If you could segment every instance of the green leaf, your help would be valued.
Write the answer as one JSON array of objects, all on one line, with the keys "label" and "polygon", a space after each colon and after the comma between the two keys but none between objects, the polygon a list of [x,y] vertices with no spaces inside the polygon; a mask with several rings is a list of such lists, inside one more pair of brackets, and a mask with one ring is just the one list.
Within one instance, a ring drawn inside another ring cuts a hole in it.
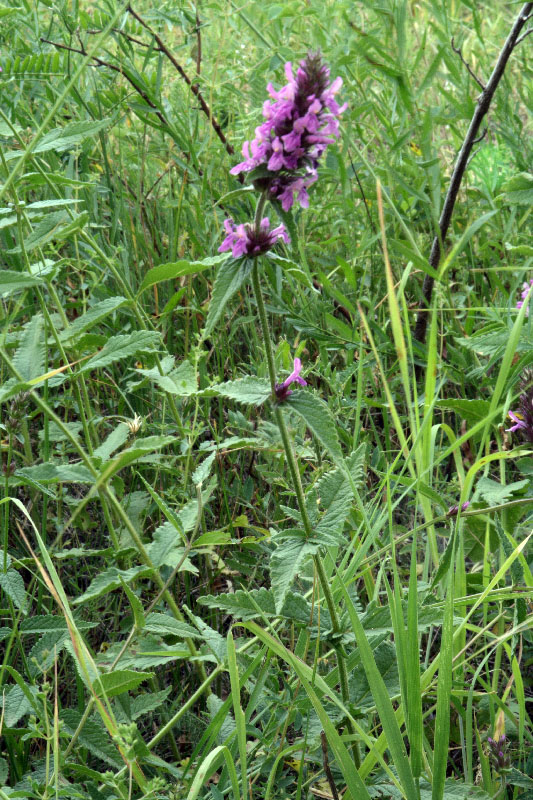
[{"label": "green leaf", "polygon": [[109,477],[140,458],[148,454],[162,449],[167,446],[176,442],[175,436],[158,436],[156,435],[135,440],[132,446],[122,451],[114,460],[109,462],[104,470],[107,477]]},{"label": "green leaf", "polygon": [[145,275],[137,294],[140,295],[147,289],[154,285],[164,281],[191,274],[195,274],[199,272],[228,260],[228,255],[224,254],[218,256],[208,257],[198,261],[181,260],[177,262],[168,263],[159,265],[149,270]]},{"label": "green leaf", "polygon": [[11,600],[16,607],[26,613],[26,609],[27,597],[23,579],[21,575],[13,568],[10,568],[5,572],[0,568],[0,587]]},{"label": "green leaf", "polygon": [[16,352],[13,358],[13,363],[23,379],[27,381],[33,380],[44,373],[45,347],[44,340],[42,339],[43,317],[39,314],[35,314],[25,327]]},{"label": "green leaf", "polygon": [[315,436],[328,452],[336,465],[344,469],[344,461],[333,416],[327,405],[318,397],[310,391],[294,391],[284,403],[291,411],[295,411],[305,422]]},{"label": "green leaf", "polygon": [[130,334],[118,335],[111,337],[106,343],[100,352],[84,363],[80,368],[80,372],[83,373],[107,366],[112,363],[123,360],[140,353],[151,353],[155,351],[160,343],[160,333],[153,331],[146,331],[140,330]]},{"label": "green leaf", "polygon": [[284,604],[286,596],[294,580],[306,558],[310,555],[314,555],[320,547],[316,544],[310,544],[303,538],[290,538],[280,543],[272,555],[270,561],[270,570],[272,590],[274,594],[276,613],[280,612]]},{"label": "green leaf", "polygon": [[15,474],[16,477],[27,478],[32,481],[40,482],[45,484],[62,482],[71,483],[86,483],[90,484],[94,483],[94,476],[88,468],[81,464],[61,464],[57,465],[50,462],[42,464],[18,469]]},{"label": "green leaf", "polygon": [[[31,634],[55,632],[69,632],[64,616],[40,615],[24,618],[18,627],[21,634]],[[89,630],[97,626],[98,622],[90,622],[79,619],[76,619],[76,626],[80,631]]]},{"label": "green leaf", "polygon": [[78,605],[87,601],[87,600],[97,598],[114,590],[122,585],[122,581],[129,583],[137,578],[149,576],[153,573],[150,568],[143,565],[139,565],[126,570],[122,570],[115,567],[111,567],[96,576],[91,582],[87,590],[80,596],[73,600],[73,604]]},{"label": "green leaf", "polygon": [[[2,708],[4,716],[3,723],[7,728],[14,728],[22,718],[35,710],[33,703],[28,698],[20,685],[12,685],[4,688],[0,697],[0,717],[2,714]],[[26,686],[26,691],[36,695],[37,687]],[[38,701],[35,702],[38,708]]]},{"label": "green leaf", "polygon": [[259,406],[268,400],[271,394],[270,382],[266,379],[249,376],[243,378],[214,385],[199,393],[203,396],[220,396],[228,398],[244,404]]},{"label": "green leaf", "polygon": [[167,614],[153,612],[147,616],[145,628],[146,631],[164,636],[169,635],[181,638],[201,638],[197,631],[191,626],[184,622],[179,621]]},{"label": "green leaf", "polygon": [[125,297],[117,296],[109,298],[97,303],[93,306],[84,314],[73,321],[66,329],[61,332],[60,336],[61,342],[73,342],[80,334],[89,329],[93,329],[95,325],[111,313],[128,302]]},{"label": "green leaf", "polygon": [[[154,533],[153,542],[147,546],[148,555],[157,568],[164,565],[176,568],[183,558],[185,551],[180,537],[175,527],[172,523],[167,521],[157,528]],[[198,570],[186,556],[179,571],[188,571],[197,574]]]},{"label": "green leaf", "polygon": [[479,480],[476,487],[475,497],[480,497],[486,501],[489,505],[499,505],[504,503],[511,498],[514,493],[523,489],[530,484],[530,480],[526,479],[508,484],[502,484],[487,477],[483,476]]},{"label": "green leaf", "polygon": [[141,694],[131,699],[130,717],[133,721],[146,714],[160,709],[167,699],[171,691],[173,691],[173,687],[171,685],[162,691],[151,693]]},{"label": "green leaf", "polygon": [[203,339],[207,338],[212,332],[224,310],[226,305],[231,298],[240,288],[251,272],[251,264],[249,260],[243,259],[233,259],[228,262],[222,264],[218,269],[214,284],[205,327],[203,334]]},{"label": "green leaf", "polygon": [[[42,248],[51,241],[61,241],[75,233],[80,231],[88,222],[89,216],[86,211],[72,217],[65,211],[61,210],[47,214],[43,220],[37,224],[30,234],[24,240],[24,247],[26,252],[30,252],[38,248]],[[22,247],[18,246],[7,251],[10,253],[20,253]]]},{"label": "green leaf", "polygon": [[128,426],[124,422],[120,422],[114,430],[110,432],[102,444],[94,451],[93,456],[102,460],[102,462],[106,462],[110,457],[128,438],[130,432]]},{"label": "green leaf", "polygon": [[[116,748],[107,736],[102,724],[101,719],[91,715],[84,723],[80,730],[78,738],[78,742],[81,747],[85,747],[95,757],[115,768],[123,766],[123,761]],[[72,709],[60,710],[60,718],[63,723],[64,729],[68,734],[73,735],[77,730],[83,715],[79,712]]]},{"label": "green leaf", "polygon": [[444,400],[440,400],[435,403],[436,407],[451,410],[456,412],[460,418],[465,419],[470,426],[474,425],[483,419],[487,418],[490,406],[490,402],[487,400],[477,399],[473,400],[465,399],[448,399]]},{"label": "green leaf", "polygon": [[112,120],[108,118],[96,122],[94,121],[84,121],[67,123],[64,127],[53,129],[43,136],[32,152],[39,153],[54,150],[60,152],[76,146],[89,137],[94,137],[110,125]]},{"label": "green leaf", "polygon": [[513,205],[524,205],[531,206],[533,203],[533,173],[521,172],[511,178],[502,185],[503,194],[497,198]]},{"label": "green leaf", "polygon": [[205,458],[198,466],[193,473],[192,478],[193,483],[197,486],[201,484],[208,478],[211,471],[211,468],[217,452],[213,452]]},{"label": "green leaf", "polygon": [[44,284],[44,281],[37,277],[33,277],[27,274],[23,274],[13,270],[0,270],[0,294],[8,296],[19,291]]},{"label": "green leaf", "polygon": [[114,697],[137,688],[141,683],[154,677],[156,673],[150,672],[139,672],[125,669],[119,670],[115,669],[111,672],[102,674],[93,684],[93,689],[98,696]]}]

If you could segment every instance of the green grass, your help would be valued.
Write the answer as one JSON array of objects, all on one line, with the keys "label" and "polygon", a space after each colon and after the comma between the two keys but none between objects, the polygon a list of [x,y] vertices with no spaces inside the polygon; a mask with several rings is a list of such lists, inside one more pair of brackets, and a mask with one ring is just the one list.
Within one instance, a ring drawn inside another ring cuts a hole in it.
[{"label": "green grass", "polygon": [[[485,82],[520,8],[517,4],[391,0],[372,2],[201,3],[162,6],[84,5],[16,4],[10,0],[0,8],[0,243],[0,437],[3,495],[0,505],[0,798],[302,800],[325,797],[425,800],[526,800],[533,796],[531,482],[531,442],[506,431],[533,357],[533,318],[516,304],[533,267],[531,228],[533,154],[530,37],[513,52],[463,181],[436,278],[424,345],[412,333],[447,182],[481,91],[450,43]],[[343,82],[341,136],[324,157],[307,208],[282,215],[292,240],[258,261],[256,269],[218,254],[225,218],[252,221],[258,196],[228,173],[259,123],[267,84],[283,85],[283,65],[317,49]],[[307,382],[282,403],[272,403],[272,386],[289,374],[299,356]],[[498,767],[487,742],[504,734],[506,769]],[[450,516],[447,508],[470,500],[466,511]]]}]

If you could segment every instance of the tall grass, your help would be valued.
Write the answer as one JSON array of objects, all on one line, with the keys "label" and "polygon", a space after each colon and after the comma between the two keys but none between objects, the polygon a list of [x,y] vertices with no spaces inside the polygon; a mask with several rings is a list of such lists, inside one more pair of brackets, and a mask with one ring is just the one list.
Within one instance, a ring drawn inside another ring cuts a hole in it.
[{"label": "tall grass", "polygon": [[[529,428],[510,433],[509,415],[528,394],[533,351],[530,292],[519,311],[516,304],[531,273],[532,143],[530,37],[515,47],[488,114],[486,134],[472,152],[439,263],[428,261],[450,175],[481,91],[472,73],[485,83],[519,9],[515,4],[386,0],[380,4],[291,0],[287,3],[117,4],[14,4],[1,7],[0,214],[2,313],[0,411],[2,466],[0,597],[0,797],[279,800],[287,798],[405,798],[409,800],[529,798],[533,791],[531,700],[531,445]],[[252,265],[218,253],[227,216],[239,223],[253,219],[256,194],[229,171],[260,120],[267,82],[283,83],[283,64],[317,50],[343,82],[342,138],[328,150],[308,208],[280,214],[292,240]],[[435,279],[425,342],[413,336],[425,275]],[[291,370],[299,357],[307,384],[277,403],[275,387]]]}]

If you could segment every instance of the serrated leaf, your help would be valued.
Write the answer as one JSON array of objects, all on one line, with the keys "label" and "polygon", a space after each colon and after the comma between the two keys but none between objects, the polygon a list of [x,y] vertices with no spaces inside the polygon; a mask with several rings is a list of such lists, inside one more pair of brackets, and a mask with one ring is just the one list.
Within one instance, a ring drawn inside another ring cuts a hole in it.
[{"label": "serrated leaf", "polygon": [[197,392],[197,376],[193,365],[187,361],[183,361],[178,367],[166,375],[154,374],[153,379],[163,390],[171,394],[184,397],[192,395]]},{"label": "serrated leaf", "polygon": [[245,404],[260,406],[269,399],[271,392],[270,382],[266,379],[249,376],[243,378],[214,385],[200,393],[205,396],[221,396]]},{"label": "serrated leaf", "polygon": [[195,615],[185,606],[184,607],[189,617],[193,620],[205,642],[219,663],[223,663],[227,658],[227,645],[226,638],[217,631],[212,628],[199,617]]},{"label": "serrated leaf", "polygon": [[85,331],[92,328],[99,322],[111,313],[128,302],[125,297],[115,296],[104,300],[94,305],[84,314],[73,321],[68,328],[61,332],[60,336],[61,342],[71,342],[81,335]]},{"label": "serrated leaf", "polygon": [[0,294],[8,296],[16,292],[33,287],[43,285],[44,281],[35,276],[31,276],[27,274],[23,274],[13,270],[0,270]]},{"label": "serrated leaf", "polygon": [[[3,709],[4,715],[3,723],[6,727],[11,728],[15,727],[20,720],[26,715],[34,711],[32,704],[21,687],[17,685],[13,685],[4,688],[0,696],[0,717]],[[36,687],[26,686],[27,691],[36,694]]]},{"label": "serrated leaf", "polygon": [[[115,768],[123,766],[123,761],[115,746],[107,736],[103,727],[100,719],[93,716],[88,718],[85,722],[79,733],[78,742],[81,747],[85,747],[92,755]],[[72,709],[60,710],[60,718],[67,733],[73,735],[77,730],[83,715],[79,712]]]},{"label": "serrated leaf", "polygon": [[153,711],[160,710],[174,687],[170,686],[161,691],[152,693],[141,694],[131,699],[130,714],[131,719],[135,720],[144,715]]},{"label": "serrated leaf", "polygon": [[476,500],[479,497],[483,499],[490,505],[499,505],[509,500],[515,492],[523,489],[530,484],[529,478],[508,484],[502,484],[487,477],[483,476],[479,480],[476,487],[475,496]]},{"label": "serrated leaf", "polygon": [[81,366],[80,371],[82,373],[107,366],[112,363],[131,357],[140,353],[149,352],[154,352],[160,343],[160,334],[155,331],[144,331],[140,330],[130,334],[117,335],[110,338],[106,343],[100,352],[87,361]]},{"label": "serrated leaf", "polygon": [[102,674],[99,679],[93,683],[93,689],[98,696],[114,697],[137,688],[141,683],[154,677],[156,673],[150,672],[139,672],[127,669],[115,669],[111,672]]},{"label": "serrated leaf", "polygon": [[129,427],[121,421],[113,431],[111,431],[102,444],[94,450],[93,456],[102,460],[102,462],[106,462],[115,451],[128,439],[129,433]]},{"label": "serrated leaf", "polygon": [[[61,241],[75,233],[80,231],[88,222],[89,216],[87,212],[83,212],[72,217],[65,211],[56,211],[48,214],[40,221],[24,240],[24,245],[25,251],[29,253],[38,248],[42,248],[51,241]],[[9,253],[20,253],[22,247],[18,246],[7,251]]]},{"label": "serrated leaf", "polygon": [[305,560],[309,555],[314,555],[320,547],[316,544],[309,543],[303,538],[292,538],[288,539],[279,544],[271,557],[270,568],[271,584],[275,599],[275,609],[278,614],[281,610],[288,592],[294,580]]},{"label": "serrated leaf", "polygon": [[334,418],[328,406],[318,397],[310,391],[295,391],[288,398],[283,405],[285,405],[300,416],[329,454],[336,465],[344,468],[344,461],[338,437]]},{"label": "serrated leaf", "polygon": [[192,476],[192,481],[196,486],[202,484],[209,476],[213,462],[217,453],[213,452],[204,459],[198,466],[195,470]]},{"label": "serrated leaf", "polygon": [[182,638],[200,638],[198,632],[191,626],[184,622],[179,621],[167,614],[152,612],[146,619],[145,631],[158,634],[162,636],[170,635]]},{"label": "serrated leaf", "polygon": [[203,335],[204,340],[210,335],[223,312],[227,303],[231,298],[240,288],[249,275],[252,268],[249,260],[243,259],[233,259],[228,262],[222,264],[218,269],[214,284],[208,311],[206,323]]},{"label": "serrated leaf", "polygon": [[160,450],[176,441],[175,436],[158,436],[156,435],[135,440],[135,443],[130,447],[124,450],[112,461],[108,463],[104,470],[107,476],[114,474],[140,458],[150,453]]},{"label": "serrated leaf", "polygon": [[20,477],[45,484],[62,482],[71,483],[86,483],[90,484],[94,483],[94,477],[90,470],[82,464],[62,464],[58,465],[49,462],[42,464],[18,469],[15,474],[16,477]]},{"label": "serrated leaf", "polygon": [[439,408],[455,411],[461,418],[465,419],[471,427],[483,419],[487,418],[491,404],[488,400],[476,399],[455,399],[438,400],[435,405]]},{"label": "serrated leaf", "polygon": [[13,358],[14,365],[24,380],[29,381],[39,377],[44,372],[45,344],[42,338],[43,318],[41,314],[35,314],[25,327],[16,352]]},{"label": "serrated leaf", "polygon": [[0,587],[11,600],[16,607],[26,613],[27,596],[22,576],[14,569],[10,567],[5,573],[2,568],[0,571]]},{"label": "serrated leaf", "polygon": [[504,194],[498,197],[506,202],[511,204],[528,205],[533,205],[533,173],[521,172],[511,178],[503,184],[502,189]]},{"label": "serrated leaf", "polygon": [[76,146],[86,139],[95,136],[110,125],[112,120],[108,118],[98,121],[83,121],[71,122],[60,128],[56,128],[50,131],[41,138],[33,151],[35,153],[39,153],[54,150],[61,152],[65,150]]},{"label": "serrated leaf", "polygon": [[145,290],[158,283],[186,275],[197,273],[222,262],[228,260],[227,254],[210,257],[197,261],[181,260],[177,262],[168,263],[159,265],[149,270],[145,275],[138,291],[138,295],[142,294]]},{"label": "serrated leaf", "polygon": [[[69,632],[65,618],[61,616],[45,615],[36,615],[38,616],[27,617],[20,623],[19,628],[20,633],[24,635],[53,632]],[[79,631],[89,630],[97,626],[98,623],[85,621],[80,619],[76,619],[76,625]]]},{"label": "serrated leaf", "polygon": [[111,567],[96,576],[91,582],[87,590],[80,596],[73,600],[73,604],[80,604],[110,592],[121,586],[121,582],[129,583],[134,579],[151,575],[152,571],[149,567],[139,565],[126,570],[121,570],[115,567]]},{"label": "serrated leaf", "polygon": [[147,552],[155,566],[158,567],[165,565],[174,568],[183,560],[180,571],[188,571],[197,574],[198,570],[192,563],[188,557],[183,558],[185,550],[182,544],[179,534],[173,524],[167,521],[157,528],[154,534],[152,543],[148,545]]}]

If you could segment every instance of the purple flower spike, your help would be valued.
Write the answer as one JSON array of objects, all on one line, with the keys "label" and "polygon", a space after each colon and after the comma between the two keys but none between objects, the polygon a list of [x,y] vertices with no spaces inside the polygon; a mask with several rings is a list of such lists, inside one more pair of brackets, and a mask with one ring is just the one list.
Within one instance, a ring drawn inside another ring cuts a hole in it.
[{"label": "purple flower spike", "polygon": [[[528,282],[524,282],[522,286],[521,299],[516,303],[516,307],[519,311],[521,309],[527,296],[531,286],[533,285],[533,278]],[[525,315],[527,318],[529,315],[529,306],[526,310]]]},{"label": "purple flower spike", "polygon": [[288,244],[290,240],[283,223],[270,231],[269,218],[262,218],[258,231],[253,224],[240,224],[235,226],[231,218],[224,221],[224,227],[227,235],[218,250],[222,252],[231,251],[234,258],[245,256],[252,258],[256,257],[269,250],[281,239]]},{"label": "purple flower spike", "polygon": [[296,382],[305,387],[307,383],[300,375],[302,367],[301,360],[297,356],[294,360],[293,371],[282,384],[277,384],[275,390],[276,396],[279,401],[284,401],[293,391],[289,388],[291,384]]},{"label": "purple flower spike", "polygon": [[285,66],[285,73],[288,83],[278,91],[269,83],[266,89],[272,99],[265,102],[263,108],[264,123],[255,129],[256,137],[253,141],[244,143],[242,150],[245,159],[230,170],[231,174],[237,175],[242,172],[252,172],[251,179],[258,190],[267,191],[271,200],[278,200],[287,212],[296,201],[304,207],[308,206],[307,188],[316,181],[316,169],[320,158],[326,149],[339,135],[339,118],[347,106],[339,106],[335,98],[342,85],[342,78],[336,78],[331,84],[329,68],[322,62],[320,54],[310,54],[300,64],[295,75],[290,61]]}]

